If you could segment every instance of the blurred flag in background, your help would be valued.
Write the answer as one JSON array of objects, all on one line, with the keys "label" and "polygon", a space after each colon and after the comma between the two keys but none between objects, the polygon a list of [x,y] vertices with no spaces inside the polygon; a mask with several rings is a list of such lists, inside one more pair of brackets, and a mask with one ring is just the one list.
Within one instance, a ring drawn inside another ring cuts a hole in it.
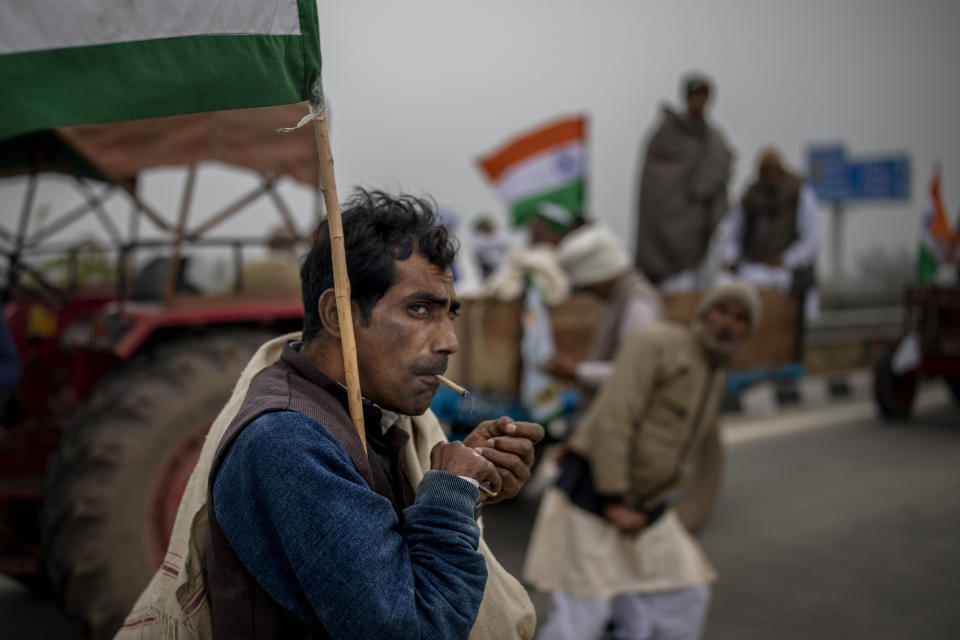
[{"label": "blurred flag in background", "polygon": [[492,183],[496,191],[511,211],[513,224],[523,226],[534,212],[550,218],[558,214],[558,208],[571,214],[580,214],[583,207],[586,184],[586,117],[578,115],[551,122],[515,137],[496,150],[478,160],[479,167]]},{"label": "blurred flag in background", "polygon": [[917,261],[916,274],[918,284],[927,284],[935,281],[941,264],[947,258],[953,236],[940,192],[940,171],[939,166],[935,170],[929,189],[929,201],[928,208],[922,219],[921,233]]}]

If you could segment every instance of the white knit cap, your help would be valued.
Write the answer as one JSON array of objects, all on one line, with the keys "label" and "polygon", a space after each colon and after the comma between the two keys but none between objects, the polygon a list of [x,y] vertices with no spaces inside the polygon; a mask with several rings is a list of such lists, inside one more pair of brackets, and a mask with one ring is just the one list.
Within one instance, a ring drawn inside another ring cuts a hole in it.
[{"label": "white knit cap", "polygon": [[760,321],[762,310],[762,305],[759,294],[754,285],[743,279],[731,279],[713,286],[704,294],[697,306],[696,317],[701,319],[712,306],[723,300],[732,300],[742,303],[746,308],[750,318],[749,323],[751,333],[755,331]]},{"label": "white knit cap", "polygon": [[557,255],[559,262],[575,285],[587,285],[612,279],[624,273],[630,265],[630,260],[626,253],[610,230],[598,224],[592,224],[580,228],[567,235],[557,247]]}]

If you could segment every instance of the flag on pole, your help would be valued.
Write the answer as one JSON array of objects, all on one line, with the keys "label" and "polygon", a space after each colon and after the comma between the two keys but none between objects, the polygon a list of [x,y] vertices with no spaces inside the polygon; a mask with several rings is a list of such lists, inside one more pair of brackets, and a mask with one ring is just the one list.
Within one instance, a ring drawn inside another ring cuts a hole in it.
[{"label": "flag on pole", "polygon": [[581,115],[559,120],[520,135],[478,161],[479,167],[493,184],[496,191],[511,210],[513,220],[516,225],[524,225],[532,215],[537,214],[549,221],[569,217],[581,213],[584,204],[586,164],[586,119]]},{"label": "flag on pole", "polygon": [[207,111],[285,104],[307,100],[320,76],[319,27],[315,0],[232,0],[228,2],[197,2],[193,0],[153,0],[144,3],[125,0],[24,0],[5,4],[0,22],[0,80],[4,96],[0,104],[0,140],[50,127],[130,120]]},{"label": "flag on pole", "polygon": [[922,219],[921,237],[917,262],[917,283],[922,284],[928,284],[936,279],[940,263],[945,259],[953,238],[948,217],[940,193],[940,169],[936,167],[929,189],[929,207]]},{"label": "flag on pole", "polygon": [[528,411],[532,420],[545,426],[563,413],[562,391],[556,380],[542,370],[542,366],[553,356],[556,350],[553,327],[543,295],[536,285],[528,282],[524,300],[523,329],[521,342],[522,368],[520,395],[521,401]]}]

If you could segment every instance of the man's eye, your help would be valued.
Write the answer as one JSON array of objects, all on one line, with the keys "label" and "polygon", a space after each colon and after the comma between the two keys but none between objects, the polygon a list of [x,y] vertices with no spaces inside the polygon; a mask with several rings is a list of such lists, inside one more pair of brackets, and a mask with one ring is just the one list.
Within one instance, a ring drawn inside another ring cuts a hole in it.
[{"label": "man's eye", "polygon": [[415,316],[420,317],[426,317],[429,313],[429,307],[425,304],[420,303],[418,304],[413,304],[408,307],[409,311]]},{"label": "man's eye", "polygon": [[448,312],[448,316],[450,320],[454,320],[459,317],[461,315],[459,310],[451,310]]}]

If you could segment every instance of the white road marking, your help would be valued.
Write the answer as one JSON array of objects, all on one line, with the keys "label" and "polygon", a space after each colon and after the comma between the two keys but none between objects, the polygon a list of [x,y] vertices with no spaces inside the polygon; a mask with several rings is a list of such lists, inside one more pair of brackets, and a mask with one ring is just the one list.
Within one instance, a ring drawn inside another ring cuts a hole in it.
[{"label": "white road marking", "polygon": [[[833,406],[797,410],[782,416],[741,420],[722,429],[722,440],[727,445],[733,445],[800,432],[844,425],[877,417],[878,412],[873,399],[852,401]],[[944,405],[951,401],[949,392],[941,384],[920,390],[915,400],[914,411]]]}]

